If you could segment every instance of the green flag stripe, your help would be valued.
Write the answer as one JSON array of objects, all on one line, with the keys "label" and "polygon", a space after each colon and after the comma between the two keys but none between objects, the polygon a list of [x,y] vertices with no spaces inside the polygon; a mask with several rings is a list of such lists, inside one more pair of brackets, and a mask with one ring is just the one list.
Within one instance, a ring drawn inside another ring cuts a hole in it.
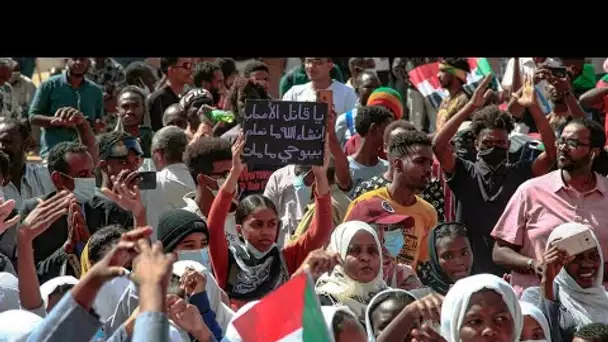
[{"label": "green flag stripe", "polygon": [[302,334],[304,342],[332,342],[333,338],[329,335],[329,331],[325,323],[324,317],[321,311],[319,301],[309,279],[305,292],[304,308],[302,316],[303,321],[302,324],[303,332]]}]

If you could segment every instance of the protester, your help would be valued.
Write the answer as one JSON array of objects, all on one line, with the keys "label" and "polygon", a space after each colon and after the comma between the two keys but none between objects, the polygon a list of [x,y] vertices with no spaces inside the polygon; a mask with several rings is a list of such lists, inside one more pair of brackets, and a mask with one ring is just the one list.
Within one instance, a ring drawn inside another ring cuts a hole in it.
[{"label": "protester", "polygon": [[523,328],[523,316],[515,293],[510,285],[503,280],[493,275],[485,274],[479,274],[462,279],[456,282],[444,299],[441,308],[441,335],[449,342],[471,342],[491,336],[493,341],[502,342],[518,341]]},{"label": "protester", "polygon": [[73,130],[79,131],[88,120],[92,127],[101,122],[104,116],[103,97],[101,89],[93,82],[84,77],[89,67],[89,58],[68,58],[66,71],[60,75],[53,76],[42,83],[37,90],[29,110],[29,118],[32,125],[42,127],[40,156],[46,158],[51,148],[60,142],[77,140]]},{"label": "protester", "polygon": [[[552,342],[572,341],[573,332],[590,323],[608,323],[608,295],[602,285],[604,277],[604,262],[603,253],[600,242],[589,227],[579,223],[572,222],[559,225],[551,233],[548,238],[544,256],[545,264],[540,287],[530,287],[524,291],[521,299],[538,306],[547,318],[551,329],[551,338]],[[593,240],[591,244],[595,246],[576,255],[570,255],[553,243],[560,239],[564,239],[582,232],[588,232]]]},{"label": "protester", "polygon": [[474,260],[470,242],[467,236],[467,229],[463,224],[456,222],[441,223],[430,232],[428,240],[429,261],[420,265],[417,272],[423,283],[429,287],[433,291],[445,296],[453,284],[457,281],[471,275]]},{"label": "protester", "polygon": [[150,122],[152,130],[156,131],[162,128],[162,119],[165,109],[169,106],[180,101],[180,96],[184,90],[184,87],[193,83],[193,66],[190,58],[178,57],[162,57],[160,63],[160,67],[164,76],[159,82],[160,87],[148,96],[147,101],[147,106],[150,112]]},{"label": "protester", "polygon": [[269,90],[269,84],[270,78],[269,74],[270,74],[268,66],[264,63],[260,61],[253,61],[244,66],[243,72],[243,76],[253,82],[258,84],[262,86],[267,93]]},{"label": "protester", "polygon": [[404,131],[394,135],[388,148],[394,173],[392,183],[386,187],[368,192],[353,200],[345,217],[344,223],[350,220],[351,211],[357,211],[359,206],[366,207],[369,202],[381,201],[384,211],[413,217],[415,221],[414,227],[400,227],[404,240],[404,244],[396,258],[399,262],[404,263],[416,269],[418,263],[428,260],[427,239],[430,231],[437,223],[437,213],[431,204],[422,199],[418,195],[429,183],[431,176],[432,161],[433,159],[430,140],[425,133],[414,131]]},{"label": "protester", "polygon": [[[433,140],[433,149],[446,176],[447,182],[456,197],[456,220],[465,224],[468,230],[469,238],[477,258],[474,268],[474,273],[490,273],[500,276],[506,271],[492,262],[493,241],[490,236],[490,230],[496,223],[512,195],[521,184],[534,176],[539,176],[548,172],[552,166],[555,159],[554,137],[547,121],[539,110],[532,111],[543,132],[542,136],[546,151],[534,161],[511,161],[508,156],[509,142],[509,134],[513,128],[513,123],[509,114],[492,105],[483,107],[486,102],[487,88],[492,80],[488,75],[475,91],[470,100],[438,131]],[[475,145],[478,159],[473,162],[456,155],[450,147],[450,141],[462,123],[474,112],[471,127],[476,138]],[[534,97],[532,87],[528,96]],[[480,209],[485,215],[479,215]]]},{"label": "protester", "polygon": [[189,139],[191,139],[194,132],[188,132],[187,130],[189,122],[187,117],[184,111],[180,107],[179,103],[176,103],[166,108],[166,109],[163,115],[163,126],[169,126],[173,125],[178,127],[185,131]]},{"label": "protester", "polygon": [[314,226],[297,242],[283,248],[277,245],[278,232],[278,215],[273,203],[268,198],[258,195],[251,195],[240,201],[235,216],[237,227],[244,243],[229,245],[224,234],[224,223],[233,200],[238,178],[245,167],[241,160],[241,154],[244,147],[244,135],[242,134],[232,148],[232,166],[229,174],[214,201],[209,214],[210,247],[209,251],[214,271],[221,288],[227,291],[232,303],[237,308],[250,301],[258,299],[287,281],[298,268],[309,252],[322,246],[330,235],[332,226],[329,187],[326,175],[329,164],[329,154],[326,149],[323,166],[313,166],[316,182],[316,201],[317,209]]},{"label": "protester", "polygon": [[455,57],[443,59],[439,64],[439,72],[437,76],[441,87],[449,93],[447,97],[443,99],[438,109],[436,117],[436,124],[435,131],[440,131],[443,127],[469,100],[467,95],[464,91],[463,87],[466,83],[467,75],[470,71],[470,67],[466,58]]},{"label": "protester", "polygon": [[534,305],[521,300],[519,302],[524,320],[520,341],[524,342],[531,341],[541,341],[552,342],[550,332],[551,332],[549,324],[546,317],[540,309]]},{"label": "protester", "polygon": [[218,64],[209,62],[203,62],[196,65],[193,75],[193,79],[194,81],[193,86],[197,88],[201,88],[209,91],[213,99],[212,106],[220,109],[224,107],[226,91],[224,80],[224,76],[220,67]]},{"label": "protester", "polygon": [[[281,78],[279,88],[279,95],[282,99],[284,96],[293,86],[305,84],[311,80],[311,79],[307,72],[305,67],[306,63],[306,57],[300,57],[301,65],[288,72]],[[338,66],[332,63],[331,64],[329,74],[331,79],[339,82],[343,83],[344,81],[342,74],[340,71]]]},{"label": "protester", "polygon": [[502,215],[497,222],[491,234],[496,240],[493,255],[494,262],[511,270],[511,283],[519,294],[527,287],[537,285],[542,274],[542,264],[543,252],[548,237],[555,227],[565,222],[576,222],[589,225],[597,235],[604,253],[608,245],[607,231],[601,227],[608,218],[606,208],[608,180],[596,172],[606,159],[604,148],[606,141],[603,129],[599,124],[588,119],[573,119],[566,127],[557,141],[557,163],[558,169],[547,174],[527,181],[518,187],[510,199]]},{"label": "protester", "polygon": [[383,330],[390,324],[405,307],[417,299],[407,291],[396,289],[387,289],[376,294],[370,301],[367,307],[366,312],[365,319],[368,342],[375,342],[377,337],[382,334]]},{"label": "protester", "polygon": [[230,89],[236,78],[239,74],[236,64],[235,60],[232,58],[217,58],[215,62],[220,68],[222,72],[224,81],[224,89]]}]

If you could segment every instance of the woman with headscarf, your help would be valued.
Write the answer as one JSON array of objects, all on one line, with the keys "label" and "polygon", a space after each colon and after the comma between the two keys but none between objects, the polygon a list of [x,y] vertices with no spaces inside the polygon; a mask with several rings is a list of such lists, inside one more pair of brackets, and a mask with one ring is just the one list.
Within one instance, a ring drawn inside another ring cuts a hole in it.
[{"label": "woman with headscarf", "polygon": [[423,283],[433,291],[442,295],[446,295],[451,286],[457,281],[470,275],[472,269],[473,259],[473,254],[467,234],[466,228],[463,224],[456,222],[441,223],[431,231],[428,239],[429,261],[418,266],[417,273]]},{"label": "woman with headscarf", "polygon": [[414,295],[407,291],[399,289],[387,289],[374,296],[367,307],[365,316],[365,320],[368,342],[375,342],[377,338],[382,332],[398,315],[405,307],[417,299]]},{"label": "woman with headscarf", "polygon": [[322,305],[334,305],[338,304],[347,306],[358,318],[361,322],[365,322],[364,314],[367,306],[372,298],[379,292],[387,288],[386,284],[383,279],[382,264],[382,247],[374,228],[366,223],[359,221],[349,221],[339,225],[332,234],[327,251],[338,253],[343,261],[343,266],[337,266],[330,272],[321,276],[318,280],[316,286],[316,291],[320,298]]},{"label": "woman with headscarf", "polygon": [[[608,296],[602,284],[604,275],[604,262],[602,250],[596,236],[590,228],[582,224],[573,222],[560,225],[553,230],[549,236],[544,257],[545,267],[540,287],[533,287],[526,289],[522,295],[522,300],[532,303],[538,306],[547,318],[551,329],[551,338],[553,342],[572,341],[574,332],[583,326],[595,322],[608,323]],[[568,256],[566,252],[559,249],[552,243],[559,239],[564,239],[587,231],[592,238],[593,247],[574,256]]]},{"label": "woman with headscarf", "polygon": [[523,324],[523,318],[518,300],[515,292],[509,284],[499,277],[488,274],[479,274],[462,279],[456,282],[444,298],[441,310],[441,335],[449,342],[471,342],[483,339],[490,339],[495,342],[519,342]]},{"label": "woman with headscarf", "polygon": [[520,306],[524,320],[522,332],[520,338],[521,342],[551,342],[550,329],[548,321],[540,309],[534,305],[520,300]]}]

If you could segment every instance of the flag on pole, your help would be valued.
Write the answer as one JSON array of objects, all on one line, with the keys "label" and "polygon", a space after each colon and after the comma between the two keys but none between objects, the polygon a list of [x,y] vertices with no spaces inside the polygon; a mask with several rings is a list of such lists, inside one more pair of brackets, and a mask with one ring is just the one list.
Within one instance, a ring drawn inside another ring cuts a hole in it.
[{"label": "flag on pole", "polygon": [[[419,66],[411,70],[408,74],[411,82],[414,87],[418,89],[422,95],[426,97],[435,108],[438,108],[442,100],[448,96],[448,91],[440,87],[437,75],[439,71],[439,63],[435,62]],[[470,96],[484,77],[492,73],[491,66],[486,58],[467,58],[471,71],[467,76],[467,81],[463,88],[466,93]],[[502,90],[500,83],[494,75],[491,88],[498,91]]]},{"label": "flag on pole", "polygon": [[313,280],[305,273],[293,278],[276,290],[263,298],[246,312],[234,320],[232,324],[239,334],[243,342],[289,342],[293,341],[314,342],[333,342],[333,338],[326,325],[314,287]]}]

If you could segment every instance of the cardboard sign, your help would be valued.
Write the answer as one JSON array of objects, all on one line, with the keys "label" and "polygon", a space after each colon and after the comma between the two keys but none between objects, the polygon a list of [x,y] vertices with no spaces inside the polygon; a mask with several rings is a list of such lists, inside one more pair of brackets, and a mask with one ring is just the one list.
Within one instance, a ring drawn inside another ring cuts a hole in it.
[{"label": "cardboard sign", "polygon": [[308,165],[323,165],[324,146],[328,108],[327,103],[307,102],[295,102],[275,100],[246,100],[243,129],[246,139],[243,156],[247,164],[286,165],[291,164]]}]

